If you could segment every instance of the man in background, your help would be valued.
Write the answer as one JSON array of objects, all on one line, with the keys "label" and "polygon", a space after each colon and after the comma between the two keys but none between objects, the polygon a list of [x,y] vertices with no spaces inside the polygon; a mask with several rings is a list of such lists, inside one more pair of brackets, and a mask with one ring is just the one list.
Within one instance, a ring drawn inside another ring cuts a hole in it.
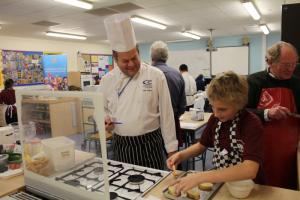
[{"label": "man in background", "polygon": [[168,50],[167,44],[161,41],[157,41],[152,44],[150,49],[151,53],[152,66],[154,66],[161,70],[164,74],[167,80],[168,86],[170,92],[174,117],[176,128],[176,135],[179,142],[179,146],[183,145],[182,144],[182,132],[180,128],[180,123],[179,118],[185,111],[186,103],[185,90],[184,81],[182,76],[178,71],[171,67],[166,64],[169,55]]},{"label": "man in background", "polygon": [[300,112],[300,79],[293,76],[294,71],[298,60],[298,55],[296,49],[291,44],[284,42],[278,42],[267,50],[266,61],[268,65],[267,70],[253,74],[248,77],[249,89],[248,107],[253,109],[256,114],[261,118],[264,123],[263,145],[264,149],[264,160],[263,164],[266,182],[267,185],[292,189],[297,189],[297,149],[300,131],[300,121],[295,114]]},{"label": "man in background", "polygon": [[5,119],[7,124],[12,124],[10,123],[18,122],[17,112],[16,103],[15,90],[13,89],[14,83],[15,82],[11,79],[7,79],[6,81],[5,79],[4,86],[5,88],[1,91],[0,96],[0,104],[4,104],[8,106],[7,107],[5,113]]},{"label": "man in background", "polygon": [[185,84],[185,91],[187,106],[186,105],[186,110],[189,111],[189,109],[193,107],[194,101],[194,95],[196,94],[197,90],[196,83],[194,79],[188,72],[188,66],[185,64],[181,64],[179,68],[180,71],[183,77]]},{"label": "man in background", "polygon": [[108,39],[111,45],[113,52],[113,56],[117,65],[114,69],[101,78],[100,89],[104,97],[104,108],[106,113],[105,126],[106,130],[113,131],[113,149],[115,160],[132,164],[153,168],[164,169],[163,142],[169,157],[177,150],[178,143],[176,137],[175,126],[171,101],[168,87],[166,79],[163,73],[159,70],[144,63],[141,63],[134,32],[129,15],[117,14],[104,19],[104,23]]},{"label": "man in background", "polygon": [[195,79],[196,83],[197,91],[202,90],[200,91],[205,91],[205,82],[203,74],[199,74],[199,76]]}]

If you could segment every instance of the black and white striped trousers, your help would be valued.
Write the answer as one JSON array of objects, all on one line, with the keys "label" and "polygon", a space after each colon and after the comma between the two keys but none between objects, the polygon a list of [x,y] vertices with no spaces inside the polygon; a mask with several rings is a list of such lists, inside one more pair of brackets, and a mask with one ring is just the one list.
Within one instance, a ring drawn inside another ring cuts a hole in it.
[{"label": "black and white striped trousers", "polygon": [[146,167],[159,169],[163,170],[165,165],[163,153],[163,140],[160,128],[154,131],[143,135],[137,136],[121,136],[114,133],[113,142],[114,159],[118,161],[132,164]]}]

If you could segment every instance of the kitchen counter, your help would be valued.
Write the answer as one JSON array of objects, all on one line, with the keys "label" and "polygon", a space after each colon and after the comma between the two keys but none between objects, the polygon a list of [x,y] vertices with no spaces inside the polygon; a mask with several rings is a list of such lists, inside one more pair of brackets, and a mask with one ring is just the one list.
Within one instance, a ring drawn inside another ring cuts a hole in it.
[{"label": "kitchen counter", "polygon": [[[272,187],[259,185],[255,185],[255,188],[247,199],[256,200],[281,200],[285,199],[290,200],[300,200],[300,191],[296,191],[279,188]],[[16,192],[20,190],[24,187],[24,179],[23,175],[6,180],[0,180],[0,197]],[[172,176],[169,176],[165,179],[147,194],[146,197],[151,195],[163,200],[168,200],[162,195],[162,190],[166,188],[174,180]],[[225,186],[220,188],[220,189],[214,197],[213,200],[228,200],[233,198],[229,193]]]},{"label": "kitchen counter", "polygon": [[[259,185],[255,185],[255,188],[247,199],[258,200],[281,200],[285,199],[290,200],[300,200],[300,191],[296,191],[279,188]],[[21,175],[7,180],[0,180],[0,197],[16,192],[20,190],[24,187],[24,177],[25,176]],[[151,195],[163,200],[165,199],[162,193],[162,189],[163,190],[174,181],[173,176],[168,176],[154,188],[147,193],[146,196],[147,197]],[[233,199],[225,187],[223,185],[214,197],[213,200],[226,200]],[[300,171],[300,147],[298,149],[298,172]],[[85,154],[81,155],[77,162],[81,160],[82,158],[86,159]],[[298,173],[298,180],[300,181],[300,173]],[[87,154],[86,155],[91,156]],[[300,142],[299,145],[300,146]]]},{"label": "kitchen counter", "polygon": [[[254,189],[251,193],[249,197],[245,199],[258,200],[284,200],[282,199],[291,200],[300,200],[300,191],[289,190],[285,189],[267,186],[260,185],[256,184]],[[147,194],[146,193],[146,198],[150,196],[150,195],[162,200],[168,200],[162,193],[163,190],[174,181],[174,179],[172,175],[170,175],[159,184]],[[223,185],[212,199],[215,200],[227,200],[234,199],[230,194],[225,186]]]},{"label": "kitchen counter", "polygon": [[0,197],[17,192],[23,189],[24,187],[24,176],[22,175],[21,175],[8,179],[0,179]]},{"label": "kitchen counter", "polygon": [[[23,189],[25,185],[24,180],[24,175],[20,175],[9,179],[0,179],[0,197],[17,192]],[[75,165],[77,165],[81,164],[87,160],[92,159],[96,155],[92,153],[75,150],[76,157],[75,161]]]},{"label": "kitchen counter", "polygon": [[185,112],[180,118],[180,125],[181,129],[188,130],[195,130],[200,128],[205,125],[208,121],[212,113],[204,113],[204,120],[198,121],[200,120],[192,120],[191,117],[191,112]]},{"label": "kitchen counter", "polygon": [[[256,184],[255,187],[251,193],[246,199],[257,200],[300,200],[300,191],[297,191],[285,189],[274,187],[259,185]],[[225,200],[234,199],[230,194],[225,186],[222,186],[218,192],[214,197],[213,200]]]}]

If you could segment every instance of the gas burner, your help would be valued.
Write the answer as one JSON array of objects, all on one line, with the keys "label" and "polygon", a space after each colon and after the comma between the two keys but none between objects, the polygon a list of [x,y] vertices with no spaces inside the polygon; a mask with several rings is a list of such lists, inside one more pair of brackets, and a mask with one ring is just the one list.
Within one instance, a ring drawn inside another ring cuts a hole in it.
[{"label": "gas burner", "polygon": [[74,186],[76,186],[74,187],[80,186],[80,181],[78,180],[70,180],[63,182],[67,184],[69,185]]},{"label": "gas burner", "polygon": [[[110,199],[131,200],[136,199],[152,187],[164,177],[169,173],[158,170],[146,168],[118,162],[114,161],[110,161],[108,164],[108,178],[109,183]],[[60,175],[55,178],[56,181],[62,182],[70,185],[79,189],[83,189],[95,194],[98,195],[94,193],[104,193],[104,187],[103,164],[100,159],[96,158],[90,162],[83,165],[77,167],[77,168]]]},{"label": "gas burner", "polygon": [[143,183],[145,179],[146,178],[142,175],[132,175],[128,176],[128,178],[129,183],[130,183],[134,185],[139,185]]},{"label": "gas burner", "polygon": [[115,192],[110,192],[110,200],[114,200],[118,198],[118,194]]},{"label": "gas burner", "polygon": [[103,167],[96,167],[93,171],[95,175],[100,175],[103,171]]}]

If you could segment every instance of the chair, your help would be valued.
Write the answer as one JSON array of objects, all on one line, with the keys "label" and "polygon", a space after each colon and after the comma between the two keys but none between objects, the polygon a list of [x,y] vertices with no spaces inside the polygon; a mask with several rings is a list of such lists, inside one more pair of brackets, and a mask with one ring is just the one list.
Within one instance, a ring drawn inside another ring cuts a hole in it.
[{"label": "chair", "polygon": [[[92,115],[88,117],[88,122],[92,124],[90,125],[93,125],[93,131],[86,134],[85,132],[84,135],[84,141],[82,145],[82,149],[86,149],[88,143],[89,153],[91,150],[91,146],[94,141],[96,153],[101,153],[100,143],[99,136],[99,131],[98,133],[96,123],[93,116]],[[113,136],[112,133],[108,132],[105,133],[106,137],[106,141],[111,141]]]}]

